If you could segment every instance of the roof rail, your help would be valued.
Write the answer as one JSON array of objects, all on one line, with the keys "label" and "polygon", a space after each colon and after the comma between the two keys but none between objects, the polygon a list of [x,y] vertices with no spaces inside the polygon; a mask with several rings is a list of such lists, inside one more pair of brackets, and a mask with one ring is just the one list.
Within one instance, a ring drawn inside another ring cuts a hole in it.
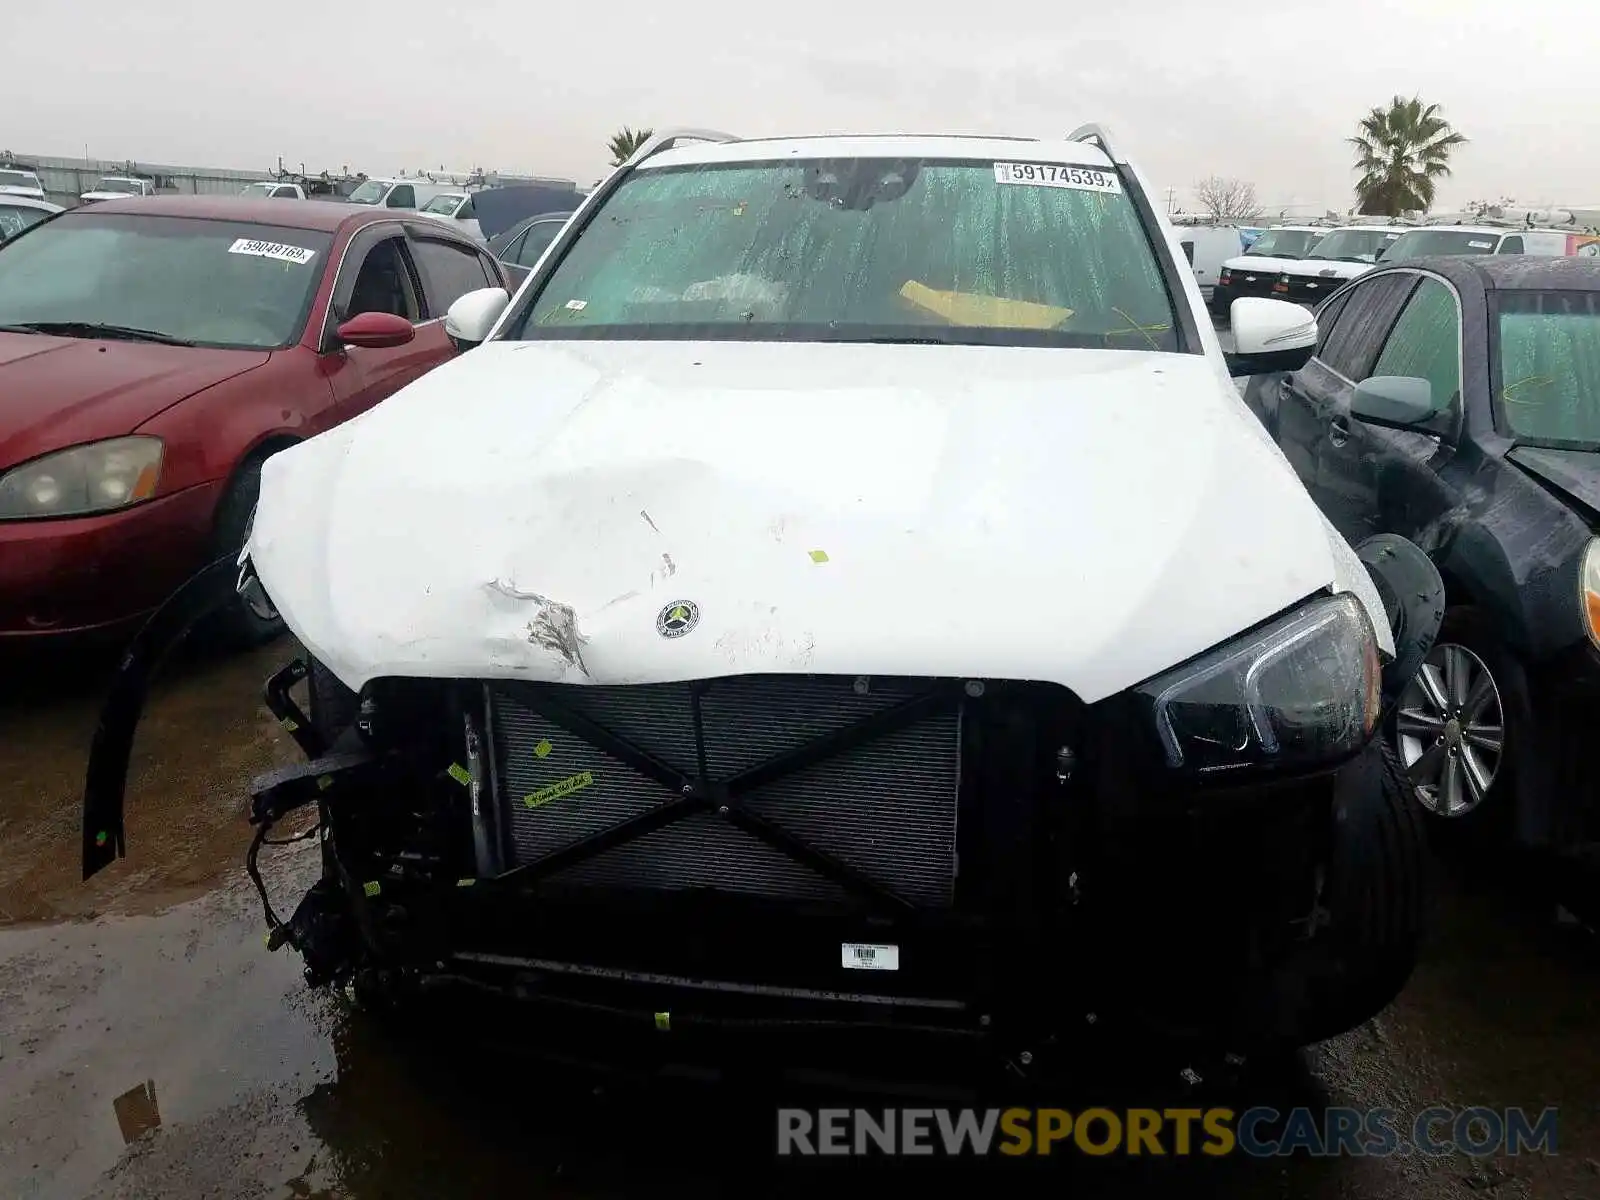
[{"label": "roof rail", "polygon": [[1079,126],[1069,134],[1067,140],[1074,142],[1087,142],[1095,145],[1104,152],[1113,163],[1119,165],[1127,165],[1127,160],[1115,147],[1109,130],[1103,125],[1091,123]]},{"label": "roof rail", "polygon": [[739,140],[736,135],[715,131],[690,128],[679,128],[652,135],[631,155],[624,165],[630,167],[635,166],[652,156],[672,147],[681,141],[695,141],[725,143]]}]

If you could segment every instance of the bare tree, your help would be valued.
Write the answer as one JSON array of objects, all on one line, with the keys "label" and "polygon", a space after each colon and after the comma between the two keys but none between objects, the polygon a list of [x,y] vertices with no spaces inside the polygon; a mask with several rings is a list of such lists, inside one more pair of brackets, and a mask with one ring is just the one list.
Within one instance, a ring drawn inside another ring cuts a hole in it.
[{"label": "bare tree", "polygon": [[1199,208],[1213,221],[1219,224],[1256,221],[1261,215],[1262,211],[1253,183],[1236,179],[1212,176],[1201,180],[1194,185],[1193,192]]}]

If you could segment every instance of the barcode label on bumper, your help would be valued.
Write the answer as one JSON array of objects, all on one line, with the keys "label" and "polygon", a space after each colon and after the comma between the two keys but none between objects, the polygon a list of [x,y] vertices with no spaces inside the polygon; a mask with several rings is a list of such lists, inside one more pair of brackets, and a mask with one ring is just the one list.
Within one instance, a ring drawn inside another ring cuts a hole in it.
[{"label": "barcode label on bumper", "polygon": [[847,943],[842,943],[842,967],[849,969],[886,970],[899,970],[899,946]]}]

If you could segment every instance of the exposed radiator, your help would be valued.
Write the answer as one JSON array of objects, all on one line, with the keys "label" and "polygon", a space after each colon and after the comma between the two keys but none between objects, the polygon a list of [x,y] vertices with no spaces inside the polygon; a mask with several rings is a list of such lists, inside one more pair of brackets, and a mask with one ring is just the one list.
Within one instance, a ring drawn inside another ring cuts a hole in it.
[{"label": "exposed radiator", "polygon": [[[678,798],[675,793],[537,712],[531,702],[541,693],[691,778],[702,778],[717,783],[926,692],[929,680],[739,675],[705,682],[614,687],[493,683],[486,686],[495,792],[505,818],[508,865],[524,864]],[[949,906],[955,883],[960,716],[953,700],[911,724],[765,784],[742,798],[747,809],[898,894],[924,906]],[[562,870],[552,882],[654,889],[708,887],[783,898],[844,899],[841,886],[713,813],[700,812]]]}]

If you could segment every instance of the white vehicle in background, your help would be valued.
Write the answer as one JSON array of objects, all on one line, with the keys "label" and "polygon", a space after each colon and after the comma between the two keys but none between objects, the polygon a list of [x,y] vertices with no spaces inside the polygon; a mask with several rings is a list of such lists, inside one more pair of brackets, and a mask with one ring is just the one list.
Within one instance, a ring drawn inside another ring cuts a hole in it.
[{"label": "white vehicle in background", "polygon": [[1178,226],[1174,232],[1180,248],[1191,268],[1203,300],[1210,304],[1224,263],[1244,251],[1244,239],[1240,227],[1231,225]]},{"label": "white vehicle in background", "polygon": [[104,200],[117,199],[124,199],[130,196],[149,196],[155,194],[155,188],[150,180],[135,177],[117,176],[106,176],[99,179],[94,187],[80,195],[79,201],[86,204]]},{"label": "white vehicle in background", "polygon": [[51,202],[22,195],[0,194],[0,242],[11,239],[26,229],[50,216],[63,211],[62,207]]},{"label": "white vehicle in background", "polygon": [[343,199],[349,203],[416,211],[439,196],[449,193],[460,193],[458,187],[433,183],[426,180],[413,178],[368,178]]},{"label": "white vehicle in background", "polygon": [[1380,260],[1385,264],[1405,259],[1430,256],[1525,254],[1537,256],[1556,257],[1585,253],[1582,246],[1593,244],[1594,238],[1565,230],[1474,224],[1429,225],[1409,230],[1387,248]]},{"label": "white vehicle in background", "polygon": [[1235,299],[1252,296],[1271,298],[1273,285],[1283,271],[1291,268],[1314,248],[1329,231],[1329,226],[1301,225],[1277,225],[1266,229],[1242,255],[1226,260],[1222,265],[1215,287],[1207,303],[1213,317],[1227,318]]},{"label": "white vehicle in background", "polygon": [[39,177],[34,171],[5,167],[0,167],[0,198],[15,197],[22,197],[44,202],[48,198]]},{"label": "white vehicle in background", "polygon": [[239,195],[252,198],[307,199],[305,191],[299,184],[267,180],[252,183],[240,190]]},{"label": "white vehicle in background", "polygon": [[1303,259],[1286,268],[1272,286],[1272,296],[1313,309],[1345,283],[1371,270],[1382,255],[1401,237],[1419,226],[1403,224],[1353,224],[1332,228]]},{"label": "white vehicle in background", "polygon": [[453,222],[458,229],[479,242],[485,241],[473,207],[473,194],[467,191],[453,191],[443,193],[430,200],[419,210],[422,214],[442,220]]}]

